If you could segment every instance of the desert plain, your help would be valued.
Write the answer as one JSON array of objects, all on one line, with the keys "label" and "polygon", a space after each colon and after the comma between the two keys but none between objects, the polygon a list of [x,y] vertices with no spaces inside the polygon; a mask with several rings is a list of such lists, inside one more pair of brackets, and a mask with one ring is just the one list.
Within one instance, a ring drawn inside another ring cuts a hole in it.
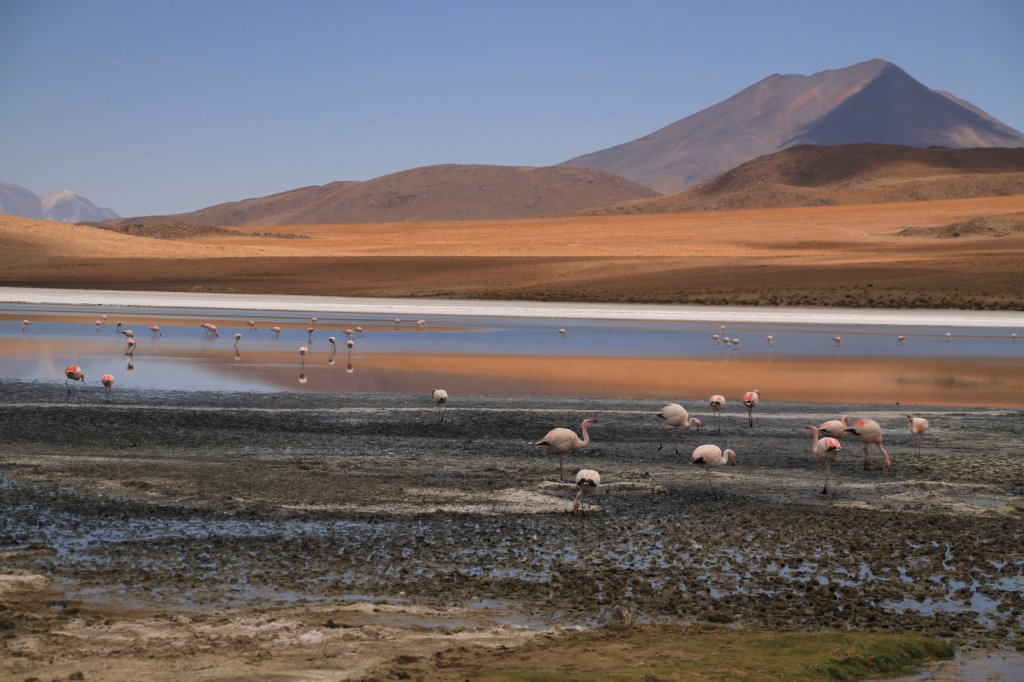
[{"label": "desert plain", "polygon": [[[772,305],[834,305],[850,307],[1012,309],[1024,308],[1024,235],[1018,227],[1024,217],[1024,194],[969,199],[643,215],[577,216],[517,220],[246,226],[204,231],[188,225],[164,230],[159,239],[79,226],[0,216],[0,285],[13,286],[365,296]],[[1010,227],[986,230],[988,224]]]}]

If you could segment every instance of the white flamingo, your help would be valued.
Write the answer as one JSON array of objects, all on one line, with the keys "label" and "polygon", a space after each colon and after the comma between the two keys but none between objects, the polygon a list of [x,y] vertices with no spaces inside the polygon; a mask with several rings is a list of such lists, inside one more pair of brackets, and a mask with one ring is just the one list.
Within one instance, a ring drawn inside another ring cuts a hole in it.
[{"label": "white flamingo", "polygon": [[277,326],[275,326],[271,328],[271,330],[274,335],[274,339],[279,339],[279,335],[281,331],[281,327]]},{"label": "white flamingo", "polygon": [[720,418],[722,409],[726,403],[726,399],[721,394],[716,394],[709,397],[709,405],[716,417],[716,434],[720,434]]},{"label": "white flamingo", "polygon": [[829,437],[819,438],[819,428],[809,425],[805,427],[812,434],[812,454],[825,464],[826,470],[825,483],[821,494],[825,495],[829,494],[827,488],[830,477],[831,467],[842,448],[840,441],[835,438]]},{"label": "white flamingo", "polygon": [[448,398],[449,397],[447,391],[443,389],[434,389],[430,395],[436,406],[437,411],[440,417],[439,423],[443,422],[446,410]]},{"label": "white flamingo", "polygon": [[716,467],[723,466],[727,464],[736,466],[736,454],[732,449],[727,449],[723,452],[720,447],[712,444],[707,444],[696,447],[691,456],[690,464],[695,465],[702,465],[705,471],[707,484],[710,492],[714,492],[710,476],[710,467]]},{"label": "white flamingo", "polygon": [[576,474],[575,483],[578,490],[577,494],[573,502],[572,510],[574,515],[579,510],[585,515],[585,510],[583,503],[583,498],[596,494],[600,486],[601,480],[600,474],[596,471],[591,469],[582,469]]},{"label": "white flamingo", "polygon": [[772,335],[768,335],[766,338],[768,348],[773,348],[774,346],[774,339]]},{"label": "white flamingo", "polygon": [[[659,418],[665,420],[667,426],[675,428],[674,441],[675,451],[678,455],[678,447],[680,436],[680,429],[692,428],[699,431],[702,425],[699,419],[689,417],[687,410],[679,404],[675,403],[665,404],[655,415]],[[664,430],[663,428],[658,450],[662,450],[664,443]]]},{"label": "white flamingo", "polygon": [[924,434],[928,430],[929,424],[926,419],[919,417],[914,417],[911,415],[906,415],[908,420],[909,429],[914,439],[915,449],[915,453],[919,454],[919,444],[920,436]]},{"label": "white flamingo", "polygon": [[22,332],[26,332],[29,328],[32,323],[30,320],[26,319],[22,321]]},{"label": "white flamingo", "polygon": [[564,464],[563,457],[564,453],[584,449],[590,442],[588,427],[597,421],[594,418],[587,418],[582,421],[581,428],[583,435],[582,439],[571,429],[561,427],[553,429],[541,440],[533,444],[537,447],[542,447],[553,453],[558,454],[560,466],[560,480],[564,481]]}]

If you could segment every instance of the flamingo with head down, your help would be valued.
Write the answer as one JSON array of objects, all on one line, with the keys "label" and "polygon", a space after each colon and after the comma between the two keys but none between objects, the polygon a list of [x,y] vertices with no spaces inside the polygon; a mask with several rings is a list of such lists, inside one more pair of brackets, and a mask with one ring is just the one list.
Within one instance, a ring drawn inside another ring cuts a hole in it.
[{"label": "flamingo with head down", "polygon": [[829,437],[819,438],[819,428],[809,425],[805,427],[812,434],[812,454],[825,464],[826,470],[825,483],[821,495],[828,495],[828,484],[832,465],[839,454],[842,447],[840,442],[835,438]]}]

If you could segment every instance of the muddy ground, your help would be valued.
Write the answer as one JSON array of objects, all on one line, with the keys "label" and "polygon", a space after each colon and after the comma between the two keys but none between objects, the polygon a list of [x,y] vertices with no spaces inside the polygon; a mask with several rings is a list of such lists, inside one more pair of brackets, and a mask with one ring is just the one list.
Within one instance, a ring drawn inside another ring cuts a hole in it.
[{"label": "muddy ground", "polygon": [[[706,425],[701,433],[685,432],[677,455],[669,435],[662,451],[658,401],[454,396],[442,423],[425,395],[382,395],[113,392],[87,387],[68,397],[63,385],[6,381],[0,385],[0,648],[0,679],[117,678],[116,670],[147,671],[152,679],[228,679],[245,665],[245,679],[317,671],[321,678],[384,675],[400,656],[427,656],[466,642],[509,647],[558,627],[598,625],[627,612],[640,623],[718,622],[737,626],[915,632],[941,636],[963,652],[1019,647],[1024,626],[1024,459],[1024,412],[998,409],[863,405],[760,404],[751,429],[736,402],[728,406],[719,436],[699,400],[680,398]],[[821,495],[823,468],[812,457],[804,425],[843,415],[876,418],[883,426],[894,468],[883,474],[875,451],[865,472],[860,444],[845,440],[829,495]],[[584,417],[596,417],[590,448],[566,456],[567,479],[582,467],[598,469],[605,484],[585,516],[568,515],[575,488],[558,480],[558,459],[531,445],[554,426],[576,427]],[[713,470],[714,492],[708,492],[703,471],[687,463],[693,447],[710,442],[737,450],[739,466]],[[915,454],[904,414],[926,415],[932,427]]]}]

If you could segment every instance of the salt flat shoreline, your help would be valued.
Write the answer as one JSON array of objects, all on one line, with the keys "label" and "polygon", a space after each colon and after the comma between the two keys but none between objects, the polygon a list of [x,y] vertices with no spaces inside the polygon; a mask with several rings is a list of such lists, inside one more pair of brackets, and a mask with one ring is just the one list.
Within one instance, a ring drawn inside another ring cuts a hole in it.
[{"label": "salt flat shoreline", "polygon": [[104,306],[160,308],[199,308],[388,315],[524,317],[554,319],[597,319],[678,322],[700,322],[764,324],[778,323],[820,325],[881,325],[897,327],[926,326],[949,328],[976,327],[1016,329],[1024,327],[1024,314],[1014,311],[862,309],[858,308],[753,306],[717,306],[550,302],[447,299],[325,297],[316,296],[197,293],[0,287],[0,304]]}]

